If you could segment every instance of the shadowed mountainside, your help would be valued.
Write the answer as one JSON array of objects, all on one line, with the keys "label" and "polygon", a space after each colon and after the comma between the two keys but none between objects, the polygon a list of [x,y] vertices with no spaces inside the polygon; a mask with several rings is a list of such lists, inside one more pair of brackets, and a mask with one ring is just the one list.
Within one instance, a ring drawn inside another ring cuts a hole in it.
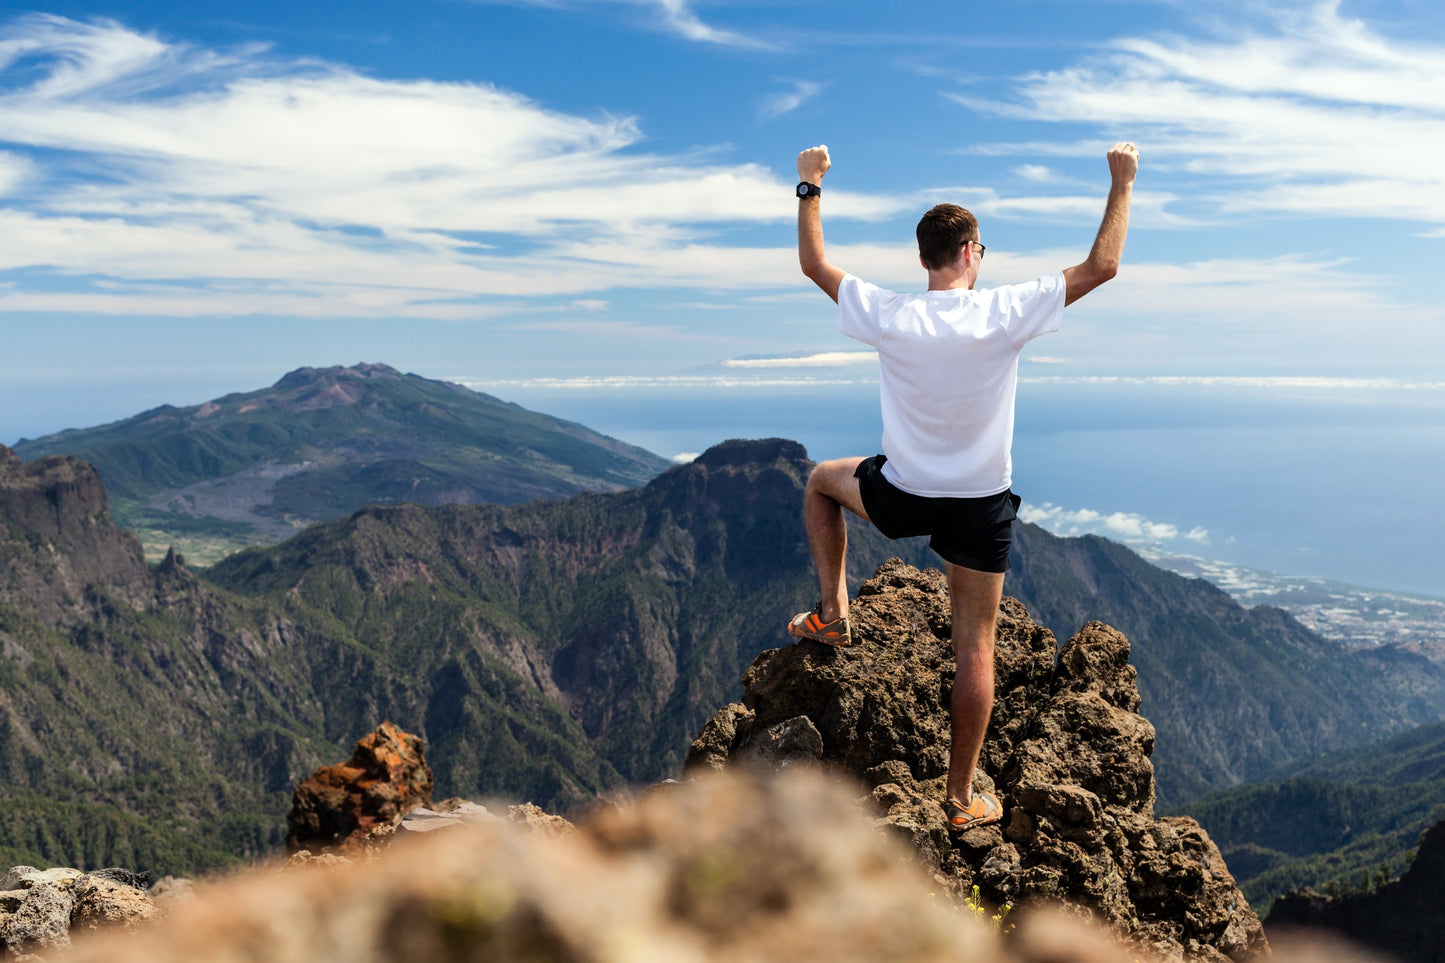
[{"label": "shadowed mountainside", "polygon": [[1409,866],[1412,851],[1423,830],[1445,819],[1445,724],[1435,723],[1359,749],[1343,751],[1290,764],[1268,780],[1208,795],[1183,807],[1209,829],[1252,902],[1262,909],[1285,891],[1306,886],[1328,894],[1377,887],[1383,879],[1397,877]]},{"label": "shadowed mountainside", "polygon": [[1329,898],[1310,892],[1292,893],[1275,902],[1267,921],[1271,928],[1302,926],[1336,931],[1365,945],[1411,963],[1442,963],[1445,959],[1445,923],[1439,911],[1440,894],[1445,888],[1445,821],[1428,829],[1408,870],[1401,877],[1371,892]]}]

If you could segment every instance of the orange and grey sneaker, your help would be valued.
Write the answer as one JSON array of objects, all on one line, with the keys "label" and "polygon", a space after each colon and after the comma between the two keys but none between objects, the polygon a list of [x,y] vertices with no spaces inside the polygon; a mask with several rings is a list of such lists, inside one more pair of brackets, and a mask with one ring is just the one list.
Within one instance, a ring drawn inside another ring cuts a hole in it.
[{"label": "orange and grey sneaker", "polygon": [[973,791],[971,803],[966,807],[950,797],[943,805],[950,832],[964,832],[973,828],[997,823],[1002,817],[1002,805],[994,794],[986,791]]},{"label": "orange and grey sneaker", "polygon": [[812,640],[838,647],[852,645],[852,640],[850,626],[845,616],[826,623],[820,618],[820,604],[810,612],[798,613],[787,626],[788,633],[795,638]]}]

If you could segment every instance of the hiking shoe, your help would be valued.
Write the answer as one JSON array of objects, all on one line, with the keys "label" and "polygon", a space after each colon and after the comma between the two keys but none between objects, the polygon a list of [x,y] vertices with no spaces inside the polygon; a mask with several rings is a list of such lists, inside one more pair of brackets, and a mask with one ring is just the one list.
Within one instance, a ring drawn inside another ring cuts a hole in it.
[{"label": "hiking shoe", "polygon": [[842,617],[826,623],[820,618],[820,604],[810,612],[798,613],[787,626],[788,633],[795,638],[812,640],[837,647],[852,645],[851,631],[847,618]]},{"label": "hiking shoe", "polygon": [[1001,819],[1002,813],[1001,803],[994,794],[986,791],[974,791],[971,804],[966,808],[952,798],[947,799],[943,805],[950,832],[964,832],[970,829],[996,823]]}]

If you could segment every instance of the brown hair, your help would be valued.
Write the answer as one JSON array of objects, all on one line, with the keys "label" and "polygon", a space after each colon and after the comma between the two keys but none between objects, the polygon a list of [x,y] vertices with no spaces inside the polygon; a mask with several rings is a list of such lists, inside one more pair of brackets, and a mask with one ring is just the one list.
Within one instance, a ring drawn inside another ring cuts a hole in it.
[{"label": "brown hair", "polygon": [[978,225],[973,213],[957,205],[944,203],[937,205],[926,212],[918,224],[916,231],[920,257],[926,267],[938,271],[954,261],[965,243],[978,240]]}]

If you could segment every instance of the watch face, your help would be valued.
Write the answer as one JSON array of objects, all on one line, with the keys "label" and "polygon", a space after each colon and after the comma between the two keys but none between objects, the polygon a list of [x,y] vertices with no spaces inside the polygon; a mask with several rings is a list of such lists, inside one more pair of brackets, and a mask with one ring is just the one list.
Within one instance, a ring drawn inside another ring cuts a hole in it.
[{"label": "watch face", "polygon": [[820,190],[809,183],[803,182],[798,185],[796,193],[798,197],[806,197],[811,196],[816,193],[820,193]]}]

